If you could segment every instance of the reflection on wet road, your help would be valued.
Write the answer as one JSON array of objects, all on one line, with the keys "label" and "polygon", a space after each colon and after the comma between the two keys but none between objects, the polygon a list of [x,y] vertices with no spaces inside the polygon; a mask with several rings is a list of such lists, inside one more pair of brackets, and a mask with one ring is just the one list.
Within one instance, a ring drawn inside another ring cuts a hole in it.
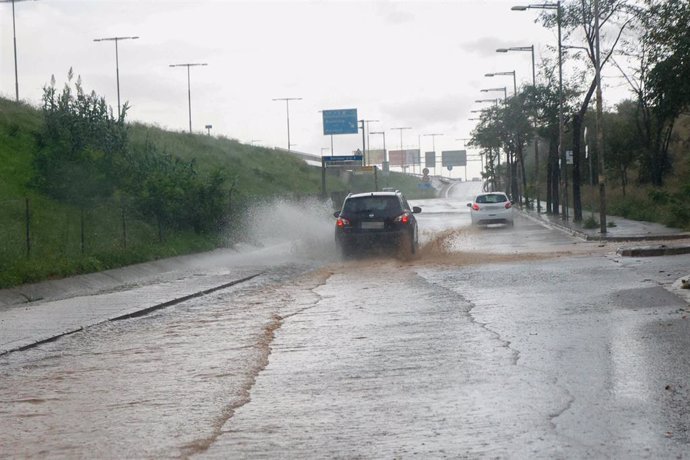
[{"label": "reflection on wet road", "polygon": [[505,457],[515,458],[648,457],[680,458],[688,452],[690,348],[686,305],[663,289],[651,261],[642,266],[619,260],[608,245],[578,241],[519,217],[514,228],[471,229],[465,204],[477,184],[464,184],[452,190],[448,198],[424,202],[419,222],[424,241],[418,258],[408,262],[377,256],[336,263],[331,253],[308,253],[309,244],[299,246],[309,264],[281,262],[250,282],[134,320],[102,325],[29,351],[7,355],[0,360],[0,457],[109,457],[306,458]]}]

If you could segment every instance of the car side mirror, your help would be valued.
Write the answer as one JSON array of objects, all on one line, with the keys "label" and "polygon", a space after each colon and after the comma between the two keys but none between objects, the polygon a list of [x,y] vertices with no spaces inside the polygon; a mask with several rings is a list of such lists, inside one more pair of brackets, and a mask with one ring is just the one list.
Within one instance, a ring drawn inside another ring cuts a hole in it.
[{"label": "car side mirror", "polygon": [[334,217],[338,218],[340,216],[340,212],[342,211],[335,211],[333,214]]},{"label": "car side mirror", "polygon": [[421,213],[422,211],[421,207],[415,206],[414,205],[412,209],[413,213]]},{"label": "car side mirror", "polygon": [[472,203],[467,203],[467,207],[471,207],[472,205]]}]

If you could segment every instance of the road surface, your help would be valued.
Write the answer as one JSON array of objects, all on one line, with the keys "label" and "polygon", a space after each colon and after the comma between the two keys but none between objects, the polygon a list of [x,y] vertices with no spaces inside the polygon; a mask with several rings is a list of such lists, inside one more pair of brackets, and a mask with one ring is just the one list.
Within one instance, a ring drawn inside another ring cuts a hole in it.
[{"label": "road surface", "polygon": [[[423,246],[417,259],[406,261],[377,256],[339,262],[331,245],[333,219],[325,214],[301,219],[308,231],[295,224],[291,247],[265,236],[264,255],[275,248],[275,257],[256,257],[256,268],[264,274],[239,285],[157,311],[145,317],[103,324],[48,344],[0,358],[0,457],[364,458],[601,458],[688,458],[690,415],[690,330],[687,303],[668,291],[669,285],[687,271],[689,256],[639,259],[618,257],[612,244],[582,241],[518,216],[515,227],[470,228],[467,204],[479,183],[454,184],[445,198],[413,202],[424,209],[418,218]],[[90,302],[108,301],[96,296]]]}]

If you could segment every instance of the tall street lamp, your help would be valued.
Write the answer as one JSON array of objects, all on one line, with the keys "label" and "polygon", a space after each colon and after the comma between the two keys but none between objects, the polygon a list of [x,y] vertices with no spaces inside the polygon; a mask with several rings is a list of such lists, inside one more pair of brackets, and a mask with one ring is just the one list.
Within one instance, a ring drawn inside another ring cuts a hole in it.
[{"label": "tall street lamp", "polygon": [[[409,127],[397,127],[391,129],[398,130],[399,130],[400,134],[400,150],[402,153],[403,147],[403,131],[406,130],[410,130],[413,128]],[[404,171],[404,166],[403,169]]]},{"label": "tall street lamp", "polygon": [[[429,134],[424,134],[421,136],[426,137],[431,137],[432,139],[432,150],[434,154],[434,164],[436,160],[435,140],[435,137],[439,136],[443,136],[443,133],[427,133]],[[434,171],[435,173],[435,169],[434,167]],[[442,177],[442,172],[441,175]]]},{"label": "tall street lamp", "polygon": [[3,3],[12,2],[12,12],[13,34],[13,40],[14,60],[15,80],[15,84],[16,102],[19,102],[18,76],[17,51],[16,33],[15,12],[15,3],[18,1],[25,1],[23,0],[0,0]]},{"label": "tall street lamp", "polygon": [[497,107],[499,104],[499,99],[479,99],[474,101],[477,103],[494,103]]},{"label": "tall street lamp", "polygon": [[[535,186],[536,208],[538,214],[541,208],[540,202],[539,183],[539,163],[538,142],[537,123],[536,116],[535,114],[534,125],[534,141],[535,163],[535,180],[534,182]],[[496,49],[496,52],[503,53],[507,53],[511,51],[525,52],[526,51],[531,52],[532,74],[532,86],[536,89],[536,71],[535,64],[534,45],[529,46],[513,47]]]},{"label": "tall street lamp", "polygon": [[189,124],[189,129],[190,135],[192,132],[192,128],[191,105],[191,96],[190,73],[190,68],[197,66],[207,66],[207,63],[186,63],[182,64],[173,64],[168,67],[187,67],[188,87],[188,102]]},{"label": "tall street lamp", "polygon": [[507,53],[510,51],[527,51],[531,52],[532,66],[532,85],[536,87],[536,77],[534,51],[534,45],[529,45],[531,46],[516,47],[502,48],[496,49],[496,52],[503,53]]},{"label": "tall street lamp", "polygon": [[384,163],[387,163],[388,161],[386,146],[386,142],[385,133],[384,131],[379,131],[375,132],[371,132],[370,134],[373,134],[378,135],[378,134],[382,135],[383,139],[384,160]]},{"label": "tall street lamp", "polygon": [[292,145],[290,139],[290,132],[289,109],[289,102],[291,101],[302,100],[302,98],[292,97],[287,97],[285,98],[275,98],[271,100],[276,101],[285,101],[286,105],[287,123],[287,149],[290,153]]},{"label": "tall street lamp", "polygon": [[502,91],[504,94],[504,103],[508,102],[507,101],[507,88],[505,87],[501,87],[497,88],[492,88],[482,89],[479,91],[483,92]]},{"label": "tall street lamp", "polygon": [[563,173],[561,173],[561,180],[563,183],[563,219],[567,221],[568,215],[567,169],[564,146],[563,146],[564,137],[563,91],[562,62],[563,61],[562,50],[562,20],[561,1],[554,3],[535,4],[523,6],[513,6],[510,10],[519,11],[524,11],[528,9],[539,9],[556,10],[558,39],[558,56],[559,78],[559,128],[558,151],[559,156]]},{"label": "tall street lamp", "polygon": [[120,91],[119,78],[119,61],[118,42],[121,40],[127,40],[129,39],[134,40],[140,38],[137,36],[121,36],[119,37],[98,38],[93,40],[95,42],[110,41],[114,41],[115,45],[116,67],[116,79],[117,93],[118,115],[118,119],[121,115]]},{"label": "tall street lamp", "polygon": [[369,123],[374,122],[379,122],[379,120],[363,120],[366,126],[366,143],[365,152],[362,153],[365,155],[365,165],[369,164],[369,149],[370,151],[369,142]]},{"label": "tall street lamp", "polygon": [[486,77],[490,77],[508,75],[512,75],[513,79],[514,92],[514,96],[516,96],[517,92],[516,79],[516,73],[513,69],[513,71],[500,72],[486,73],[485,75]]}]

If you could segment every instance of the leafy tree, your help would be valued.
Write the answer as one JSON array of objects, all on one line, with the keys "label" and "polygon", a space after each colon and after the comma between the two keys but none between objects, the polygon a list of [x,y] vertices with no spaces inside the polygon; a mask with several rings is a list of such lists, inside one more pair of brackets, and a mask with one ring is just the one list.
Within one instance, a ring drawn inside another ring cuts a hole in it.
[{"label": "leafy tree", "polygon": [[648,172],[645,178],[656,186],[662,186],[665,174],[671,169],[671,162],[668,150],[675,122],[681,114],[690,110],[690,4],[687,0],[645,0],[647,9],[643,16],[644,33],[642,42],[646,53],[646,60],[641,60],[641,76],[642,83],[637,90],[643,124],[642,137],[646,150],[644,170]]},{"label": "leafy tree", "polygon": [[[582,150],[581,145],[583,121],[596,87],[596,40],[597,30],[595,26],[594,0],[572,0],[568,2],[561,2],[562,8],[561,26],[564,30],[563,39],[567,46],[581,49],[585,51],[589,72],[584,72],[577,79],[584,82],[589,81],[582,93],[582,98],[578,108],[573,115],[572,131],[573,147],[573,191],[574,221],[582,221],[582,209],[580,185],[582,180],[581,173]],[[610,59],[619,43],[624,32],[633,22],[636,17],[637,11],[633,6],[633,2],[626,0],[597,0],[599,4],[599,32],[602,49],[600,67],[600,71]],[[557,26],[557,15],[553,12],[549,12],[542,15],[542,20],[545,26],[552,28]],[[581,40],[582,46],[571,45]]]}]

